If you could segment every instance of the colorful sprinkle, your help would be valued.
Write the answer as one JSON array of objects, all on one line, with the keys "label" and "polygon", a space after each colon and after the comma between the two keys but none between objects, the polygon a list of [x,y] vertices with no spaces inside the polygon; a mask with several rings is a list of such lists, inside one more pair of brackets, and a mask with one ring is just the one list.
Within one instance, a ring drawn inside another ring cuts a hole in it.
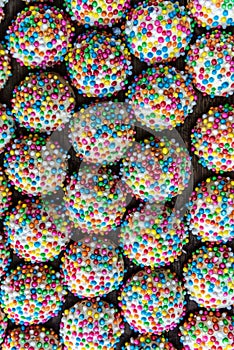
[{"label": "colorful sprinkle", "polygon": [[188,114],[192,112],[197,100],[196,94],[191,84],[191,77],[183,72],[179,72],[173,67],[163,66],[161,65],[158,67],[149,68],[138,76],[135,77],[134,82],[128,89],[126,96],[126,102],[130,104],[134,110],[138,121],[154,130],[171,129],[179,125],[183,124]]},{"label": "colorful sprinkle", "polygon": [[[1,345],[4,340],[5,336],[5,332],[8,324],[8,320],[6,316],[2,311],[0,308],[0,343]],[[3,350],[3,347],[0,348]]]},{"label": "colorful sprinkle", "polygon": [[191,134],[192,150],[199,158],[198,162],[203,166],[216,172],[233,171],[234,169],[234,131],[233,133],[234,125],[234,105],[225,104],[218,107],[211,107],[208,112],[198,119],[196,124]]},{"label": "colorful sprinkle", "polygon": [[18,14],[16,18],[8,29],[6,38],[10,52],[15,59],[22,65],[32,68],[45,67],[53,66],[57,63],[63,61],[64,57],[71,45],[71,41],[74,35],[75,28],[71,25],[69,17],[60,9],[42,4],[36,4],[38,5],[28,7]]},{"label": "colorful sprinkle", "polygon": [[184,299],[185,291],[181,283],[176,276],[177,275],[168,269],[152,270],[147,267],[144,271],[140,271],[129,280],[123,289],[120,297],[119,298],[119,305],[127,322],[128,322],[133,329],[142,333],[152,333],[161,334],[162,332],[174,329],[185,314],[185,305],[186,303]]},{"label": "colorful sprinkle", "polygon": [[121,226],[120,233],[120,245],[123,249],[125,254],[136,264],[154,267],[158,267],[170,264],[182,254],[182,246],[188,242],[187,235],[182,221],[176,214],[175,212],[165,205],[151,203],[153,204],[148,204],[140,210],[131,213],[126,219],[126,223]]},{"label": "colorful sprinkle", "polygon": [[36,195],[48,194],[57,191],[63,184],[66,175],[67,167],[67,156],[65,151],[60,147],[59,143],[44,137],[37,134],[31,134],[27,136],[22,136],[19,138],[14,140],[14,143],[7,150],[5,154],[4,163],[5,170],[12,184],[22,193],[35,196]]},{"label": "colorful sprinkle", "polygon": [[61,321],[60,334],[67,350],[74,350],[74,346],[78,349],[84,349],[107,350],[115,348],[124,330],[124,326],[119,312],[113,306],[104,301],[100,301],[95,299],[92,301],[83,301],[79,302],[73,307],[65,311]]},{"label": "colorful sprinkle", "polygon": [[[11,253],[8,245],[7,244],[6,237],[1,234],[0,235],[0,278],[5,274],[9,267],[12,260],[11,257]],[[0,335],[1,337],[1,333],[0,331]]]},{"label": "colorful sprinkle", "polygon": [[171,200],[171,198],[183,192],[183,191],[188,185],[191,173],[191,165],[189,153],[186,148],[182,146],[174,139],[169,139],[164,136],[160,138],[151,136],[150,140],[147,139],[139,143],[135,142],[133,146],[129,148],[123,161],[121,171],[123,175],[122,180],[126,183],[129,188],[129,192],[131,192],[138,197],[152,202],[157,201],[162,201]]},{"label": "colorful sprinkle", "polygon": [[18,327],[10,331],[5,340],[2,346],[2,350],[16,349],[19,350],[27,349],[32,350],[43,350],[41,349],[50,350],[62,350],[62,345],[59,341],[58,335],[52,329],[48,329],[43,326],[35,325],[25,327],[25,326]]},{"label": "colorful sprinkle", "polygon": [[189,212],[187,218],[188,224],[192,233],[193,234],[198,236],[203,241],[225,242],[234,238],[234,181],[229,178],[225,178],[220,176],[215,176],[205,180],[198,184],[190,199],[189,208]]},{"label": "colorful sprinkle", "polygon": [[191,313],[188,318],[180,328],[181,334],[181,341],[183,344],[183,349],[186,350],[202,349],[205,350],[219,350],[234,350],[234,316],[229,315],[225,312],[201,310],[195,314]]},{"label": "colorful sprinkle", "polygon": [[108,101],[110,102],[102,102],[80,109],[80,111],[74,114],[74,118],[70,122],[70,131],[69,136],[75,151],[79,157],[83,158],[86,162],[101,163],[105,163],[118,161],[124,154],[127,150],[134,138],[135,131],[134,130],[135,115],[131,107],[125,103]]},{"label": "colorful sprinkle", "polygon": [[8,1],[9,0],[0,0],[0,24],[1,22],[5,17],[4,8]]},{"label": "colorful sprinkle", "polygon": [[125,13],[130,7],[130,0],[94,0],[65,0],[64,3],[68,12],[73,20],[78,22],[78,25],[83,24],[83,25],[98,26],[111,26],[119,22],[123,18],[125,18]]},{"label": "colorful sprinkle", "polygon": [[12,112],[16,120],[21,126],[36,132],[48,132],[56,130],[56,129],[61,130],[70,119],[74,111],[75,101],[75,95],[65,78],[54,72],[43,72],[41,73],[37,72],[35,73],[31,73],[17,86],[15,88],[13,92],[13,97],[11,101],[12,105]]},{"label": "colorful sprinkle", "polygon": [[80,297],[90,297],[88,298],[96,297],[100,295],[104,295],[118,288],[123,278],[124,268],[124,263],[119,248],[109,240],[105,239],[99,239],[95,237],[90,238],[85,238],[77,242],[73,242],[67,249],[64,256],[62,258],[62,268],[64,275],[64,283],[73,294]]},{"label": "colorful sprinkle", "polygon": [[95,234],[106,234],[112,230],[115,230],[120,223],[123,215],[126,210],[126,186],[122,186],[121,182],[117,180],[111,175],[103,173],[99,173],[97,168],[92,169],[89,165],[84,165],[82,161],[79,173],[73,174],[70,178],[70,182],[66,187],[64,199],[67,207],[67,213],[70,219],[74,224],[78,228],[84,233]]},{"label": "colorful sprinkle", "polygon": [[152,350],[150,349],[159,350],[176,350],[172,344],[163,336],[160,337],[156,335],[150,334],[143,334],[145,335],[141,335],[136,338],[132,338],[131,337],[130,342],[125,343],[125,345],[124,349],[127,350]]},{"label": "colorful sprinkle", "polygon": [[62,276],[60,272],[55,271],[53,267],[47,265],[41,264],[28,265],[20,264],[8,274],[6,278],[2,282],[0,295],[1,299],[1,303],[4,311],[11,320],[17,324],[24,325],[43,323],[47,322],[51,318],[58,315],[59,312],[65,299],[67,292],[62,285]]},{"label": "colorful sprinkle", "polygon": [[3,214],[12,204],[12,192],[10,184],[9,184],[5,175],[3,172],[1,166],[0,168],[0,214]]},{"label": "colorful sprinkle", "polygon": [[[4,45],[0,44],[0,89],[2,89],[5,85],[9,77],[10,75],[11,77],[11,71],[10,58],[8,50],[7,51]],[[1,21],[1,11],[0,13],[0,23]]]},{"label": "colorful sprinkle", "polygon": [[79,94],[90,97],[97,97],[101,98],[106,96],[109,97],[121,90],[124,89],[126,84],[128,83],[127,76],[132,74],[131,55],[125,43],[119,38],[104,32],[100,33],[94,31],[78,36],[76,43],[74,44],[74,48],[69,51],[65,59],[66,61],[67,69],[71,79],[71,83],[75,86]]},{"label": "colorful sprinkle", "polygon": [[0,103],[0,152],[1,154],[4,150],[4,149],[6,146],[15,135],[15,125],[12,116],[11,112],[9,110],[6,105]]},{"label": "colorful sprinkle", "polygon": [[67,219],[65,205],[57,205],[52,201],[41,199],[30,199],[32,200],[19,201],[16,207],[11,210],[11,212],[6,215],[3,228],[9,243],[11,247],[18,256],[26,261],[35,262],[45,262],[57,258],[61,251],[65,249],[70,239],[72,226]]},{"label": "colorful sprinkle", "polygon": [[199,306],[209,308],[207,309],[225,308],[233,305],[234,301],[234,255],[231,249],[225,245],[215,246],[211,244],[210,245],[204,246],[194,252],[191,259],[189,259],[187,264],[183,268],[185,282],[185,286],[187,289],[191,299],[197,302]]},{"label": "colorful sprinkle", "polygon": [[234,88],[234,62],[233,58],[234,52],[234,37],[231,33],[227,33],[216,30],[210,33],[208,32],[197,38],[195,44],[192,44],[190,49],[186,58],[187,65],[186,67],[193,76],[193,82],[197,88],[205,95],[207,94],[212,97],[217,96],[228,96],[233,94]]},{"label": "colorful sprinkle", "polygon": [[0,23],[1,23],[5,16],[5,15],[4,11],[2,7],[0,7]]},{"label": "colorful sprinkle", "polygon": [[233,0],[189,0],[188,3],[187,8],[192,16],[198,24],[200,26],[204,27],[208,30],[211,28],[222,26],[221,27],[225,28],[228,26],[234,26],[234,5]]},{"label": "colorful sprinkle", "polygon": [[149,0],[139,5],[126,16],[127,19],[125,29],[126,38],[132,54],[148,64],[152,64],[164,61],[172,60],[182,55],[184,55],[192,36],[193,29],[192,20],[188,17],[184,7],[177,2]]}]

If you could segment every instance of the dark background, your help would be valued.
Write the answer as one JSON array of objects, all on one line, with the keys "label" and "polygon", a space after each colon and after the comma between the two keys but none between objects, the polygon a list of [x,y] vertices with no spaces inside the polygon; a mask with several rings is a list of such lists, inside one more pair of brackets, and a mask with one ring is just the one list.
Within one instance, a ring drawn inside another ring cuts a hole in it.
[{"label": "dark background", "polygon": [[[208,111],[211,106],[218,106],[227,103],[234,103],[234,95],[227,98],[221,97],[210,98],[209,96],[204,96],[197,90],[198,101],[193,113],[188,116],[183,126],[177,128],[185,143],[191,155],[194,174],[194,183],[196,184],[214,173],[206,169],[199,165],[197,159],[190,151],[191,146],[190,137],[191,131],[196,122],[197,118]],[[29,72],[29,68],[21,67],[13,58],[11,62],[12,70],[12,75],[9,79],[4,89],[0,90],[0,102],[5,104],[11,109],[10,100],[12,96],[13,87],[21,82]],[[24,1],[10,0],[4,9],[5,13],[5,18],[0,24],[0,41],[5,41],[6,30],[19,11],[28,6]],[[192,251],[201,246],[201,242],[190,234],[190,240],[188,245],[184,248],[185,252],[177,261],[170,265],[170,269],[177,272],[179,278],[182,278],[182,267],[184,263],[191,255]],[[142,70],[147,68],[148,66],[132,56],[133,68],[133,74],[129,80],[130,84],[135,75],[139,74]],[[134,273],[140,269],[125,258],[126,272],[124,282]],[[75,155],[74,151],[70,149],[69,173],[78,169],[79,163]],[[168,336],[171,342],[180,350],[181,346],[178,336],[178,327],[174,330],[169,332]],[[52,319],[45,324],[49,327],[53,327],[58,333],[62,311],[58,316]],[[76,93],[76,109],[84,103],[89,103],[95,100],[91,98],[85,98]],[[75,297],[70,293],[62,310],[75,304],[79,299]],[[183,56],[170,64],[174,66],[180,70],[184,70],[185,64]],[[60,65],[54,66],[51,70],[58,72],[62,75],[67,75],[64,63]],[[111,292],[105,299],[112,302],[117,306],[117,298],[118,292]],[[198,309],[197,304],[188,300],[186,318],[190,312]],[[134,334],[126,324],[125,334],[121,339],[122,346],[125,340]],[[192,44],[200,34],[207,30],[196,27],[192,40]],[[76,31],[76,35],[73,41],[75,41],[78,34],[85,31],[84,26],[79,26],[75,22]],[[137,131],[137,139],[142,139],[146,135],[144,131],[138,128]],[[63,1],[52,1],[47,3],[63,8]],[[14,201],[13,205],[17,204],[18,199],[23,196],[14,190]],[[12,254],[13,260],[11,267],[15,266],[21,260]],[[124,93],[120,92],[117,96],[119,101],[124,101]],[[60,263],[60,258],[50,263],[57,268]],[[224,31],[234,33],[234,28],[228,27]],[[234,177],[234,173],[223,173],[224,176]],[[234,251],[234,242],[227,243]],[[9,321],[9,329],[13,328],[16,326]],[[4,153],[0,157],[0,165],[2,165]],[[180,4],[186,4],[186,2],[180,0]],[[132,6],[138,2],[133,0]],[[16,132],[24,132],[22,128]],[[113,30],[107,29],[110,33]],[[233,313],[233,309],[229,312]],[[117,347],[120,349],[121,345]]]}]

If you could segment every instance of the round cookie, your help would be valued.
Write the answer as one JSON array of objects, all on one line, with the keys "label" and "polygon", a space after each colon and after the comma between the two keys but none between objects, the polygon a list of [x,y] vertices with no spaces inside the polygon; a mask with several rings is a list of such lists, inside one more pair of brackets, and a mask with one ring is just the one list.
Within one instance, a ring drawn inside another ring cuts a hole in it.
[{"label": "round cookie", "polygon": [[234,181],[227,177],[215,176],[205,180],[198,184],[191,196],[189,206],[189,212],[187,218],[188,225],[193,235],[196,235],[203,241],[225,242],[234,238]]},{"label": "round cookie", "polygon": [[54,72],[36,72],[34,73],[30,73],[19,85],[15,87],[11,101],[12,107],[12,112],[16,120],[21,126],[36,132],[50,132],[56,130],[56,129],[61,130],[70,119],[73,113],[75,104],[75,96],[73,91],[64,77]]},{"label": "round cookie", "polygon": [[[0,45],[0,91],[4,87],[8,79],[11,74],[10,56],[8,51],[1,43]],[[0,19],[1,17],[1,10],[0,12]]]},{"label": "round cookie", "polygon": [[131,107],[126,103],[107,101],[109,102],[102,102],[80,109],[80,112],[75,113],[74,117],[70,122],[70,130],[69,137],[76,153],[87,162],[98,163],[106,163],[118,161],[124,154],[131,143],[134,139],[134,129],[135,115]]},{"label": "round cookie", "polygon": [[37,5],[27,7],[19,13],[8,29],[6,38],[9,50],[13,57],[22,65],[32,68],[36,68],[40,67],[44,68],[52,66],[63,61],[64,57],[71,45],[71,41],[74,35],[75,30],[71,23],[69,18],[61,9],[43,4],[35,4]]},{"label": "round cookie", "polygon": [[[9,267],[12,260],[11,257],[11,253],[8,245],[6,239],[6,237],[1,234],[0,235],[0,278],[4,275],[5,275]],[[0,335],[1,337],[1,332]]]},{"label": "round cookie", "polygon": [[234,282],[233,278],[234,270],[234,255],[231,249],[225,245],[215,246],[211,244],[210,245],[204,246],[194,252],[192,256],[184,266],[183,271],[185,284],[191,299],[197,302],[201,307],[205,307],[209,309],[226,308],[233,305],[234,301]]},{"label": "round cookie", "polygon": [[143,333],[150,333],[161,334],[162,332],[171,330],[175,328],[185,313],[185,305],[186,303],[184,299],[185,291],[183,286],[174,273],[173,273],[168,269],[152,270],[148,268],[137,273],[132,278],[128,280],[119,298],[119,305],[122,310],[123,315],[125,319],[134,330]]},{"label": "round cookie", "polygon": [[6,350],[13,349],[18,350],[25,349],[40,350],[44,349],[49,350],[62,350],[62,344],[60,343],[58,335],[54,331],[53,329],[48,329],[43,326],[35,325],[25,327],[25,326],[18,327],[10,331],[5,340],[2,346],[2,350]]},{"label": "round cookie", "polygon": [[4,165],[6,173],[11,183],[15,186],[17,190],[25,194],[36,196],[37,195],[43,195],[55,192],[62,186],[66,175],[67,167],[67,154],[61,147],[58,142],[49,139],[39,135],[40,134],[31,134],[27,136],[22,136],[14,140],[14,142],[11,146],[7,148],[4,159]]},{"label": "round cookie", "polygon": [[0,153],[4,152],[4,149],[6,146],[15,135],[14,133],[15,131],[15,125],[12,116],[11,112],[8,109],[5,104],[1,104],[0,102]]},{"label": "round cookie", "polygon": [[72,293],[79,297],[84,297],[89,298],[96,297],[100,295],[105,295],[118,288],[123,278],[124,272],[124,263],[123,258],[118,247],[108,239],[99,239],[95,237],[87,237],[77,242],[73,242],[67,249],[62,259],[62,268],[64,276],[64,282]]},{"label": "round cookie", "polygon": [[86,349],[107,350],[115,348],[124,330],[124,326],[119,312],[110,304],[104,301],[94,299],[93,301],[80,301],[68,310],[65,310],[60,325],[60,335],[67,350],[82,349]]},{"label": "round cookie", "polygon": [[225,104],[218,107],[211,107],[207,113],[202,115],[202,117],[198,119],[196,124],[191,133],[192,150],[199,158],[199,163],[203,166],[216,172],[225,172],[234,170],[234,134],[233,130],[234,126],[234,105]]},{"label": "round cookie", "polygon": [[137,265],[142,265],[154,267],[158,267],[170,264],[182,254],[183,245],[187,243],[188,239],[183,222],[181,220],[178,215],[167,206],[159,203],[151,203],[144,206],[141,210],[137,210],[126,217],[126,222],[120,227],[120,245],[123,249],[124,254]]},{"label": "round cookie", "polygon": [[126,93],[126,100],[132,107],[135,113],[137,120],[142,124],[154,130],[168,129],[172,129],[177,126],[183,124],[188,114],[192,112],[197,100],[196,94],[191,84],[191,76],[182,72],[177,71],[174,67],[164,66],[160,65],[159,67],[155,67],[149,68],[134,78],[134,82],[128,87],[128,91]]},{"label": "round cookie", "polygon": [[121,222],[122,217],[126,209],[126,186],[122,185],[120,181],[109,174],[100,174],[97,168],[92,169],[90,166],[84,165],[82,161],[79,173],[74,173],[70,178],[70,183],[66,186],[64,199],[67,209],[67,213],[70,219],[74,224],[75,227],[80,229],[82,233],[97,234],[106,234],[112,230],[116,229]]},{"label": "round cookie", "polygon": [[29,265],[20,264],[8,274],[2,282],[0,296],[1,296],[1,304],[9,319],[17,324],[24,325],[43,323],[47,322],[51,318],[58,315],[59,312],[65,299],[67,292],[62,285],[62,278],[61,273],[54,270],[54,268],[47,265],[39,264]]},{"label": "round cookie", "polygon": [[178,2],[150,0],[139,4],[127,14],[126,19],[125,34],[131,53],[141,60],[150,65],[156,63],[173,60],[182,55],[184,55],[192,36],[193,26],[191,18],[187,16],[187,12],[183,6],[180,6]]},{"label": "round cookie", "polygon": [[119,22],[123,18],[125,17],[125,12],[131,7],[130,0],[119,0],[115,1],[111,0],[102,0],[94,1],[90,0],[84,1],[74,0],[65,0],[64,3],[68,12],[73,20],[78,22],[78,24],[94,26],[111,26]]},{"label": "round cookie", "polygon": [[126,84],[128,83],[127,76],[132,74],[132,66],[130,53],[124,41],[123,41],[118,37],[104,32],[100,33],[93,31],[79,35],[72,49],[68,53],[65,59],[67,68],[72,84],[78,91],[78,93],[88,97],[97,97],[101,98],[106,96],[109,97],[121,90],[124,89]]},{"label": "round cookie", "polygon": [[195,43],[191,45],[189,52],[185,60],[187,64],[186,69],[193,75],[193,82],[197,89],[201,91],[204,95],[208,94],[212,97],[217,96],[228,96],[233,94],[234,88],[234,63],[233,59],[234,51],[234,36],[230,33],[222,32],[218,30],[211,31],[211,33],[207,32],[198,37]]},{"label": "round cookie", "polygon": [[65,249],[71,235],[71,222],[70,224],[65,213],[66,209],[64,203],[57,205],[52,201],[39,199],[26,200],[24,201],[19,201],[16,207],[11,210],[6,216],[3,228],[10,246],[18,256],[26,261],[35,262],[45,262],[57,258],[61,251]]},{"label": "round cookie", "polygon": [[8,182],[4,172],[3,171],[3,170],[0,166],[0,214],[2,215],[12,204],[12,192],[10,184]]},{"label": "round cookie", "polygon": [[125,345],[124,350],[152,350],[150,349],[159,350],[176,350],[174,346],[163,336],[160,337],[156,335],[150,334],[142,334],[136,338],[132,338],[131,337],[130,342],[125,343]]},{"label": "round cookie", "polygon": [[[8,324],[8,320],[6,316],[2,311],[0,308],[0,343],[1,345],[4,340],[5,336],[5,332]],[[1,349],[3,349],[2,346]]]},{"label": "round cookie", "polygon": [[205,310],[201,310],[195,314],[191,313],[188,319],[180,326],[181,336],[181,341],[183,344],[183,349],[186,350],[202,349],[203,350],[217,349],[224,350],[230,350],[234,348],[234,338],[233,334],[234,326],[234,316],[231,316],[224,312],[215,311],[215,312]]},{"label": "round cookie", "polygon": [[218,27],[220,26],[224,28],[228,26],[234,25],[234,5],[232,0],[216,1],[218,0],[189,0],[187,5],[187,9],[189,10],[190,15],[194,18],[198,25],[204,27],[209,30],[211,28]]},{"label": "round cookie", "polygon": [[184,189],[188,186],[191,174],[191,163],[189,154],[186,148],[173,138],[169,139],[165,136],[160,135],[160,139],[158,136],[153,136],[143,141],[134,143],[127,152],[122,164],[121,173],[123,174],[122,179],[127,185],[129,188],[129,192],[132,192],[136,197],[153,202],[170,200],[175,196],[182,193]]}]

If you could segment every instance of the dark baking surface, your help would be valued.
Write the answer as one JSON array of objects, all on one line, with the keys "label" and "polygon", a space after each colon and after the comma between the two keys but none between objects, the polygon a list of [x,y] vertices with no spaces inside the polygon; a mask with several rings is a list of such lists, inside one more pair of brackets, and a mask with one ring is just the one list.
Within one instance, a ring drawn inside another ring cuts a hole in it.
[{"label": "dark baking surface", "polygon": [[[207,111],[212,106],[217,106],[226,103],[234,103],[234,95],[227,98],[219,97],[211,98],[207,96],[205,97],[197,90],[198,101],[193,113],[188,116],[183,126],[177,128],[185,143],[190,152],[190,138],[191,130],[195,124],[198,117]],[[0,103],[4,103],[11,107],[10,103],[13,87],[17,84],[29,73],[29,69],[21,66],[12,58],[12,75],[9,79],[4,89],[0,90]],[[28,6],[22,1],[10,0],[5,7],[5,18],[0,25],[0,41],[5,41],[6,30],[17,13]],[[184,262],[190,257],[192,252],[201,245],[200,241],[190,234],[190,240],[188,245],[184,247],[184,252],[181,257],[177,261],[170,265],[170,269],[178,274],[180,279],[182,276],[182,267]],[[194,175],[194,185],[209,176],[215,174],[198,164],[197,158],[191,153]],[[126,270],[124,282],[134,273],[140,269],[125,258]],[[130,80],[131,82],[135,74],[139,74],[144,69],[148,67],[132,56],[134,72]],[[174,330],[169,332],[168,336],[171,342],[179,349],[182,347],[178,336],[178,327]],[[52,319],[45,324],[49,327],[53,327],[59,333],[59,325],[62,313],[58,316]],[[70,172],[78,168],[79,164],[71,148],[69,152],[71,156],[69,167]],[[75,304],[79,299],[75,297],[70,293],[67,298],[66,302],[63,307],[63,310]],[[117,349],[121,348],[126,340],[135,333],[131,331],[126,324],[125,333]],[[84,103],[90,103],[94,99],[86,98],[76,94],[76,108]],[[64,75],[66,74],[66,69],[64,63],[49,69]],[[112,302],[117,306],[117,298],[118,292],[111,292],[105,299]],[[188,300],[186,318],[190,312],[198,309],[197,304]],[[184,58],[180,58],[171,64],[181,70],[185,67]],[[196,27],[192,42],[194,42],[197,36],[206,30]],[[47,3],[63,8],[63,1],[58,0]],[[82,26],[78,27],[76,23],[76,36],[86,29]],[[14,191],[14,206],[21,196],[18,192]],[[144,132],[137,128],[137,136],[140,140],[144,136]],[[13,261],[11,266],[14,266],[21,261],[13,255]],[[124,101],[124,93],[122,92],[117,95],[119,101]],[[58,268],[60,259],[50,263]],[[222,174],[234,178],[233,172]],[[234,251],[234,242],[227,243]],[[229,27],[224,31],[232,31],[234,34],[234,28]],[[9,329],[15,327],[14,323],[9,322]],[[0,156],[0,163],[2,166],[3,155]],[[180,4],[185,4],[185,1],[180,1]],[[63,141],[66,142],[66,134]],[[233,309],[228,311],[233,313]],[[22,132],[22,130],[17,131]]]}]

